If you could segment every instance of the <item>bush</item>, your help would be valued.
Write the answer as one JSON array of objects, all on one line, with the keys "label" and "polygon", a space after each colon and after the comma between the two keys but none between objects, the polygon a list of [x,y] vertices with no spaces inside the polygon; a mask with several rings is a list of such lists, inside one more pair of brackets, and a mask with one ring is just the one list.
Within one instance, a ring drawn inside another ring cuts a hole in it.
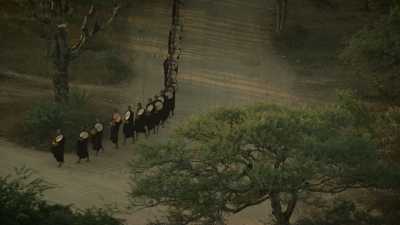
[{"label": "bush", "polygon": [[311,217],[300,219],[295,225],[384,225],[388,224],[383,221],[383,217],[377,216],[373,216],[365,210],[359,209],[356,206],[353,202],[341,200],[336,200],[332,206],[324,209],[322,211]]},{"label": "bush", "polygon": [[377,97],[395,104],[400,104],[400,78],[399,74],[400,48],[400,29],[397,28],[400,26],[400,6],[394,6],[390,13],[383,16],[375,22],[366,26],[360,31],[355,34],[349,41],[340,56],[343,61],[351,65],[355,71],[368,81],[375,90]]},{"label": "bush", "polygon": [[52,136],[56,129],[62,129],[66,138],[66,149],[75,149],[75,142],[82,127],[91,127],[98,116],[89,103],[90,98],[86,92],[75,90],[71,92],[69,104],[65,105],[50,102],[46,102],[36,105],[29,111],[24,123],[24,135],[28,144],[32,145],[40,149],[48,149],[50,146]]},{"label": "bush", "polygon": [[43,200],[43,192],[51,188],[45,180],[34,177],[32,171],[26,168],[16,169],[16,174],[12,176],[11,175],[0,177],[0,220],[2,225],[88,225],[123,225],[121,221],[113,217],[111,210],[96,208],[79,211],[74,211],[68,206],[56,204],[52,205]]}]

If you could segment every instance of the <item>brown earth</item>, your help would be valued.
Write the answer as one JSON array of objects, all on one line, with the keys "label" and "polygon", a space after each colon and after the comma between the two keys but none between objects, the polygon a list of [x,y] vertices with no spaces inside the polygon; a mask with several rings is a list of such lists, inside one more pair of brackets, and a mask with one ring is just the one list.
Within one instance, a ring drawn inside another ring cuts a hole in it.
[{"label": "brown earth", "polygon": [[[322,77],[307,79],[298,76],[286,59],[277,53],[272,41],[271,26],[272,1],[256,0],[220,0],[216,1],[204,0],[186,0],[182,13],[184,26],[182,44],[183,54],[180,66],[179,85],[176,116],[157,137],[152,136],[149,140],[168,138],[174,127],[189,116],[222,106],[235,106],[260,102],[266,102],[284,104],[318,104],[332,100],[336,89],[344,86],[345,81]],[[76,156],[67,154],[65,167],[56,168],[54,160],[48,152],[41,152],[28,149],[0,140],[0,175],[9,174],[13,167],[25,166],[32,168],[40,175],[58,187],[46,193],[46,198],[53,202],[72,204],[77,207],[100,206],[106,204],[117,204],[122,210],[127,204],[126,194],[129,189],[129,171],[128,162],[135,154],[135,146],[130,144],[124,146],[119,150],[112,149],[111,145],[107,143],[106,152],[98,157],[93,157],[90,163],[75,164]],[[132,10],[129,18],[132,35],[131,39],[123,41],[125,47],[135,50],[135,62],[132,66],[138,75],[128,83],[115,86],[99,86],[79,85],[91,94],[96,96],[96,101],[101,101],[110,106],[119,105],[122,110],[129,104],[134,104],[138,101],[143,101],[160,90],[162,83],[162,61],[165,56],[169,23],[169,1],[161,0],[151,0],[141,4]],[[10,113],[19,109],[13,108],[13,102],[21,100],[30,101],[48,97],[51,92],[49,81],[24,76],[17,78],[4,78],[8,83],[1,82],[0,106],[8,108]],[[259,221],[269,218],[269,207],[264,204],[245,211],[235,216],[229,216],[229,224],[263,224]],[[124,211],[121,216],[126,218],[129,224],[142,224],[160,214],[159,210],[153,209],[133,213]],[[0,120],[4,124],[12,124],[8,121]]]}]

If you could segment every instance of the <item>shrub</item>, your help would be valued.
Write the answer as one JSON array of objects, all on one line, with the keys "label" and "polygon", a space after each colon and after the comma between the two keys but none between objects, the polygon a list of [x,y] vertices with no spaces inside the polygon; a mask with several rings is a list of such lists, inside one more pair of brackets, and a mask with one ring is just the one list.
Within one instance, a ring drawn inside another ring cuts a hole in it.
[{"label": "shrub", "polygon": [[66,112],[66,106],[60,105],[53,103],[48,103],[46,102],[35,106],[28,112],[28,116],[25,120],[25,136],[28,142],[38,147],[43,147],[48,146],[49,138],[54,130],[58,128],[63,128],[63,124]]},{"label": "shrub", "polygon": [[400,26],[400,6],[394,6],[391,12],[377,20],[373,24],[369,24],[355,34],[348,42],[346,47],[340,55],[341,59],[353,67],[353,70],[367,80],[375,90],[375,95],[383,100],[396,104],[400,104],[400,78],[399,74],[400,48],[400,29],[397,28]]},{"label": "shrub", "polygon": [[76,140],[82,127],[92,126],[96,117],[99,117],[89,103],[90,98],[88,94],[85,92],[77,90],[72,90],[70,97],[70,102],[66,105],[58,104],[51,102],[43,102],[33,107],[28,113],[24,123],[24,135],[28,144],[32,145],[40,149],[48,149],[50,146],[51,138],[56,129],[61,129],[66,137],[66,149],[74,149]]},{"label": "shrub", "polygon": [[325,208],[315,215],[305,218],[299,220],[295,225],[383,225],[388,224],[384,222],[382,217],[378,216],[373,216],[367,210],[358,209],[354,203],[349,201],[341,200],[336,200],[332,206]]},{"label": "shrub", "polygon": [[51,188],[47,182],[42,179],[34,177],[32,171],[26,168],[16,169],[15,175],[11,175],[0,177],[0,220],[2,225],[89,225],[123,225],[121,221],[113,217],[112,213],[109,209],[95,208],[79,211],[74,211],[68,206],[56,204],[52,205],[43,200],[43,192]]}]

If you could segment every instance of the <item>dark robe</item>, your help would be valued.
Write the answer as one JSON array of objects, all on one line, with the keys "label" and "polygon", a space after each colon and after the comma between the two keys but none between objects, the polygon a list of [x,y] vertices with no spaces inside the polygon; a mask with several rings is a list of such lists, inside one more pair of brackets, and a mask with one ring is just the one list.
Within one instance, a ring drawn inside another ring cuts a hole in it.
[{"label": "dark robe", "polygon": [[[153,130],[154,129],[156,125],[155,116],[155,107],[153,103],[153,102],[146,104],[145,122],[149,130]],[[151,105],[153,105],[153,110],[151,111],[147,111],[147,108]]]},{"label": "dark robe", "polygon": [[134,133],[134,115],[132,111],[130,109],[129,111],[131,116],[130,117],[127,122],[126,120],[123,125],[123,132],[126,138],[128,138],[133,137]]},{"label": "dark robe", "polygon": [[146,128],[145,130],[146,125],[145,116],[146,118],[145,114],[143,114],[139,116],[138,111],[143,108],[139,108],[137,110],[134,124],[135,130],[138,133],[142,133],[146,132]]},{"label": "dark robe", "polygon": [[113,122],[113,124],[111,126],[110,138],[113,143],[116,144],[118,143],[119,130],[120,128],[121,122]]},{"label": "dark robe", "polygon": [[[158,111],[155,107],[154,116],[154,118],[155,126],[159,126],[162,121],[162,119],[163,113],[162,115],[163,109],[159,110]],[[154,102],[153,100],[153,105],[156,106],[156,104],[161,104],[163,105],[162,101],[158,99],[157,98]]]},{"label": "dark robe", "polygon": [[80,159],[89,158],[88,147],[88,138],[84,139],[82,139],[80,138],[77,142],[77,155],[79,158]]},{"label": "dark robe", "polygon": [[167,60],[166,58],[163,64],[164,72],[164,87],[167,87],[168,86],[168,82],[170,75],[170,61],[167,57]]},{"label": "dark robe", "polygon": [[169,107],[166,96],[164,95],[160,95],[164,98],[163,107],[162,111],[160,112],[161,116],[160,115],[161,119],[160,117],[161,120],[161,123],[165,123],[169,116],[168,116],[170,112]]},{"label": "dark robe", "polygon": [[62,163],[64,162],[64,158],[65,144],[65,136],[62,140],[55,145],[52,145],[51,150],[51,151],[54,157],[57,161],[57,162]]},{"label": "dark robe", "polygon": [[170,99],[167,98],[167,105],[169,106],[167,106],[169,111],[168,116],[172,115],[172,116],[174,115],[175,105],[175,89],[172,93],[172,98]]},{"label": "dark robe", "polygon": [[102,143],[103,135],[103,131],[96,131],[96,133],[92,134],[91,138],[92,144],[93,151],[94,150],[98,152],[101,149],[103,149]]}]

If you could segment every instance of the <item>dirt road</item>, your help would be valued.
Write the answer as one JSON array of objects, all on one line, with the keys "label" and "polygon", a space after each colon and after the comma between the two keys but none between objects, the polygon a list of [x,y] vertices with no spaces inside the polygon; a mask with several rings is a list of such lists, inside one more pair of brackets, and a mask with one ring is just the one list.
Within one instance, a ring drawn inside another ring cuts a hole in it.
[{"label": "dirt road", "polygon": [[[153,137],[149,140],[166,138],[176,125],[189,116],[220,106],[236,106],[261,101],[285,104],[290,103],[326,101],[319,96],[330,96],[334,89],[326,89],[324,94],[318,93],[321,87],[333,81],[315,80],[301,80],[282,56],[275,52],[271,40],[270,20],[271,4],[264,0],[220,0],[216,1],[206,0],[186,0],[182,15],[184,19],[184,34],[182,44],[183,54],[179,79],[179,87],[176,116],[161,133],[158,137]],[[129,171],[127,164],[135,153],[134,145],[129,144],[116,151],[107,144],[105,153],[97,157],[93,157],[90,163],[75,164],[75,155],[66,155],[66,165],[62,168],[56,168],[54,160],[48,152],[40,152],[20,147],[1,140],[0,145],[0,175],[9,173],[14,167],[25,165],[35,170],[38,174],[58,187],[45,195],[51,201],[72,204],[78,207],[100,206],[106,204],[116,204],[123,209],[127,204],[126,193],[129,189],[128,181]],[[132,37],[127,47],[136,51],[133,67],[140,74],[128,84],[112,89],[113,93],[118,91],[123,103],[121,109],[127,105],[142,101],[158,92],[162,85],[162,61],[166,54],[169,19],[169,2],[164,0],[153,0],[142,3],[132,11],[131,21]],[[236,225],[262,224],[259,221],[268,217],[268,206],[261,205],[229,218],[229,224]],[[123,217],[132,225],[141,224],[159,214],[158,210],[147,210],[128,215],[124,213]],[[97,91],[92,88],[86,88],[90,91]],[[108,95],[106,89],[103,95]]]}]

